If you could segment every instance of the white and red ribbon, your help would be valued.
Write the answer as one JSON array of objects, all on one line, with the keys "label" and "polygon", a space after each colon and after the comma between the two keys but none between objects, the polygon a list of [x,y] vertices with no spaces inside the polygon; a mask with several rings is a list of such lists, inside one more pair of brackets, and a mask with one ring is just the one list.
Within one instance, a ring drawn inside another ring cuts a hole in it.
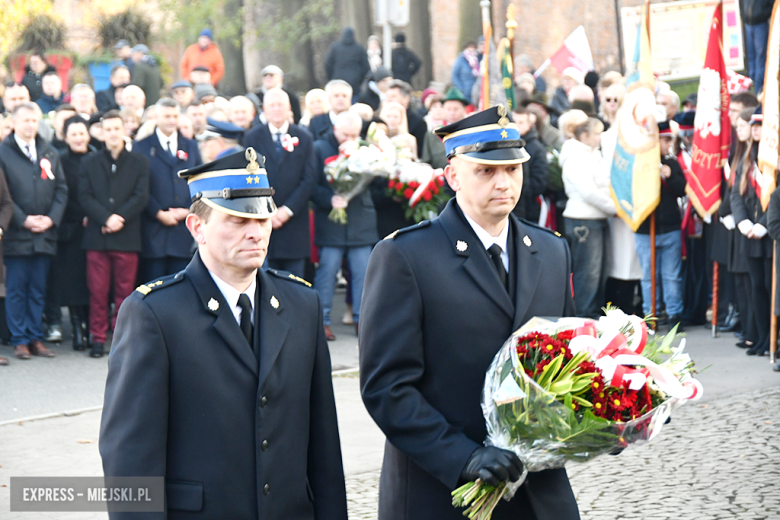
[{"label": "white and red ribbon", "polygon": [[293,152],[295,147],[297,147],[299,143],[299,138],[295,136],[291,136],[290,134],[285,134],[281,139],[281,144],[284,149],[288,152]]}]

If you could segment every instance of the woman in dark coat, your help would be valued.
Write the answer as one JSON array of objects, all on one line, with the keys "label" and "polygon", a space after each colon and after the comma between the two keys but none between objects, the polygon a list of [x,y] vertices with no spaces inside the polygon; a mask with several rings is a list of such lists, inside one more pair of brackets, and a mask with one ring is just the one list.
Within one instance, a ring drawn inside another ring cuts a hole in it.
[{"label": "woman in dark coat", "polygon": [[78,200],[78,184],[82,159],[91,151],[89,145],[90,137],[86,121],[78,115],[68,119],[64,124],[64,135],[68,148],[61,153],[61,160],[68,185],[68,202],[65,214],[58,231],[58,247],[56,261],[52,263],[52,279],[53,293],[57,306],[68,306],[72,325],[74,350],[84,350],[88,343],[88,316],[89,294],[86,282],[86,253],[82,246],[84,230],[85,214]]},{"label": "woman in dark coat", "polygon": [[742,340],[736,345],[742,348],[750,348],[756,340],[756,332],[754,328],[749,296],[750,288],[750,281],[748,271],[747,258],[740,253],[747,238],[737,231],[731,206],[731,193],[736,179],[740,178],[744,168],[750,165],[751,160],[748,154],[750,137],[750,127],[749,122],[753,109],[747,109],[739,116],[736,127],[737,143],[730,165],[731,175],[722,196],[722,202],[718,212],[720,219],[728,230],[729,237],[727,250],[728,256],[727,261],[728,271],[734,278],[734,297],[739,313],[739,318],[742,334]]},{"label": "woman in dark coat", "polygon": [[772,271],[772,240],[767,234],[767,218],[761,206],[760,193],[761,185],[760,178],[761,174],[755,162],[760,136],[761,121],[755,118],[751,120],[752,140],[749,159],[746,158],[740,176],[736,178],[731,194],[731,207],[738,233],[748,239],[742,240],[739,253],[747,257],[748,271],[750,279],[749,296],[757,339],[752,347],[747,351],[747,355],[763,355],[769,352],[771,275]]}]

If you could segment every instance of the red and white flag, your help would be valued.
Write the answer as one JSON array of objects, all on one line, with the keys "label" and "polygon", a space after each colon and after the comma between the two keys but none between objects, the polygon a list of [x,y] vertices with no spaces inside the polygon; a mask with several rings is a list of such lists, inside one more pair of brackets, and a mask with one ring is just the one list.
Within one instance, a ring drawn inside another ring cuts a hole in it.
[{"label": "red and white flag", "polygon": [[705,61],[699,82],[697,108],[694,124],[694,133],[692,149],[692,161],[690,171],[686,174],[688,183],[686,190],[694,207],[701,217],[713,214],[718,208],[721,202],[720,193],[722,170],[728,159],[731,136],[731,127],[728,111],[730,99],[728,88],[728,75],[722,51],[722,2],[716,6],[712,20]]},{"label": "red and white flag", "polygon": [[561,73],[568,67],[573,67],[579,70],[584,74],[594,69],[593,59],[591,49],[583,26],[579,26],[565,39],[563,45],[548,59],[539,68],[535,73],[536,78],[549,66],[552,65]]}]

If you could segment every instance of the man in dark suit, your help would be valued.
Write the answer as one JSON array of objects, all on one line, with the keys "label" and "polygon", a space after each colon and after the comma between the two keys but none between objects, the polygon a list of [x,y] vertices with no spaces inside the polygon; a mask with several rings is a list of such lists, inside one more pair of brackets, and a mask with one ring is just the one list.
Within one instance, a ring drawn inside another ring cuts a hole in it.
[{"label": "man in dark suit", "polygon": [[[271,219],[277,211],[266,176],[252,149],[243,154],[233,154],[186,172],[193,204],[186,224],[198,244],[198,251],[184,272],[139,287],[122,305],[110,357],[100,436],[100,448],[105,476],[164,476],[167,512],[137,516],[144,519],[347,520],[346,496],[328,348],[323,331],[321,307],[315,293],[294,275],[261,269],[272,230]],[[111,520],[137,518],[131,514],[113,512]]]},{"label": "man in dark suit", "polygon": [[162,98],[157,104],[157,129],[152,135],[136,143],[134,150],[149,158],[150,167],[149,198],[145,214],[142,220],[143,265],[142,272],[144,281],[150,281],[185,269],[191,258],[194,244],[184,222],[188,214],[189,198],[186,181],[178,177],[177,172],[202,164],[197,143],[184,137],[178,130],[179,106],[172,98]]},{"label": "man in dark suit", "polygon": [[256,126],[244,134],[243,143],[245,147],[252,147],[264,157],[269,180],[274,187],[280,211],[272,218],[274,233],[267,255],[267,267],[288,271],[299,277],[303,276],[306,259],[310,256],[310,230],[308,208],[308,200],[318,178],[311,133],[287,120],[290,109],[289,96],[282,89],[274,88],[265,93],[263,111],[267,124]]},{"label": "man in dark suit", "polygon": [[6,275],[6,314],[16,358],[30,360],[30,356],[55,357],[43,344],[42,316],[51,257],[57,253],[57,230],[66,209],[68,197],[68,187],[58,153],[37,133],[41,112],[36,103],[24,102],[12,109],[13,132],[0,144],[0,169],[5,173],[14,208],[10,227],[1,233]]},{"label": "man in dark suit", "polygon": [[99,112],[106,112],[106,111],[119,108],[115,98],[116,89],[125,87],[130,84],[131,77],[130,72],[127,66],[120,64],[116,64],[111,68],[110,79],[110,88],[96,92],[95,97],[96,105]]},{"label": "man in dark suit", "polygon": [[385,103],[396,102],[400,104],[406,109],[408,126],[409,133],[414,136],[417,142],[417,149],[419,154],[424,148],[425,135],[428,131],[426,122],[415,111],[410,109],[412,87],[407,83],[400,80],[393,80],[388,87],[385,99]]},{"label": "man in dark suit", "polygon": [[351,85],[344,80],[339,79],[335,79],[328,82],[324,88],[328,96],[330,111],[312,118],[308,128],[315,141],[324,139],[328,133],[332,130],[337,115],[349,109],[352,104],[353,91]]},{"label": "man in dark suit", "polygon": [[87,251],[87,283],[90,294],[90,306],[89,329],[91,339],[90,356],[96,358],[103,357],[108,327],[109,294],[113,288],[115,308],[119,309],[124,301],[132,292],[135,285],[138,265],[138,256],[141,250],[141,215],[146,208],[149,194],[149,161],[144,155],[125,150],[125,127],[119,110],[112,110],[103,115],[102,123],[105,148],[86,157],[82,165],[78,199],[88,220],[88,225],[84,232],[83,246]]},{"label": "man in dark suit", "polygon": [[[451,163],[445,170],[448,182],[456,194],[438,218],[399,231],[378,244],[371,257],[365,284],[360,333],[360,373],[363,399],[370,414],[388,437],[380,482],[379,520],[461,520],[463,512],[452,507],[451,491],[460,485],[480,478],[494,485],[507,480],[517,481],[523,465],[513,452],[483,445],[487,432],[480,404],[485,374],[496,353],[511,333],[534,316],[564,316],[574,313],[570,288],[570,255],[565,241],[551,232],[511,216],[522,189],[522,163],[528,159],[517,129],[500,105],[436,131],[444,140]],[[532,473],[510,502],[500,501],[494,512],[493,520],[579,520],[578,508],[564,469]]]}]

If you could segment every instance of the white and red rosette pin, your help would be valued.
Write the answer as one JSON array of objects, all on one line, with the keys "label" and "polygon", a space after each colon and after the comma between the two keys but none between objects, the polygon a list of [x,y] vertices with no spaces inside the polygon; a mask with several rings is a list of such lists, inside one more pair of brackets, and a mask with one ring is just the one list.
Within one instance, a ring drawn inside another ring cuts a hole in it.
[{"label": "white and red rosette pin", "polygon": [[295,136],[291,136],[290,134],[285,134],[281,139],[281,144],[284,149],[288,152],[293,152],[295,147],[297,147],[299,143],[299,138]]},{"label": "white and red rosette pin", "polygon": [[52,169],[52,165],[49,159],[45,158],[40,159],[41,175],[41,179],[47,180],[54,180],[54,175]]}]

